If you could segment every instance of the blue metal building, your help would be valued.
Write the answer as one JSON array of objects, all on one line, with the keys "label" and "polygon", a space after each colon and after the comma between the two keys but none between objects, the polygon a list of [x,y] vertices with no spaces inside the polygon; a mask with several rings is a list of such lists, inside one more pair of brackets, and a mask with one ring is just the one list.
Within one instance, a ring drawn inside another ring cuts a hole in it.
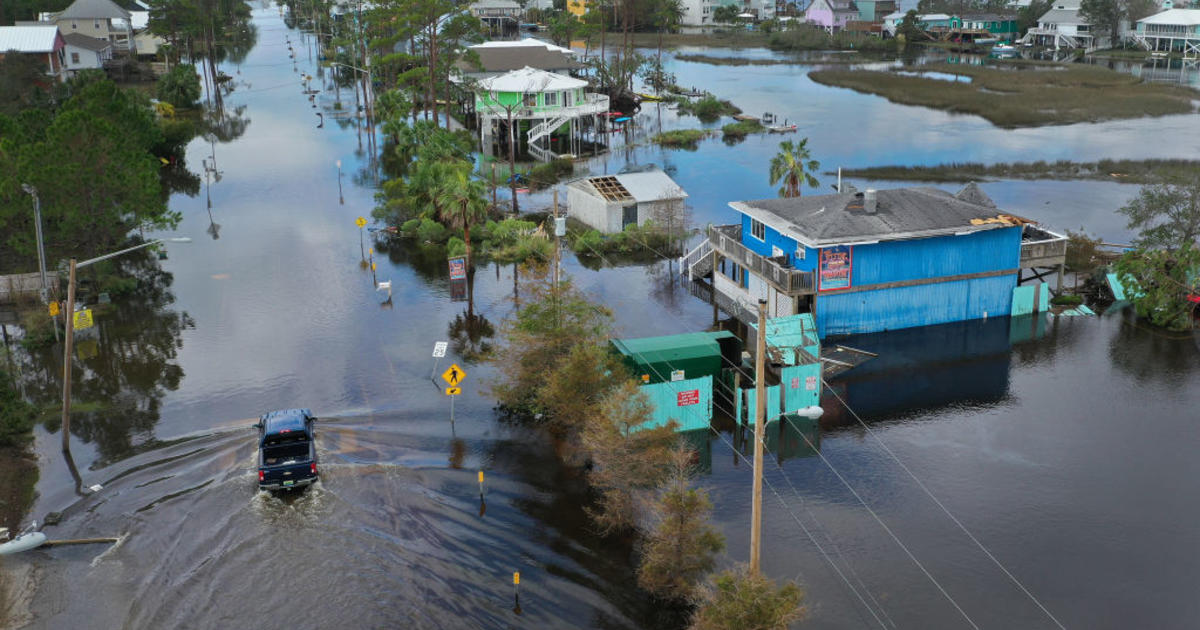
[{"label": "blue metal building", "polygon": [[1014,291],[1022,280],[1022,269],[1032,269],[1037,280],[1061,268],[1065,258],[1066,238],[1037,228],[1031,221],[1003,212],[972,183],[956,194],[926,187],[843,193],[810,197],[731,202],[730,206],[740,214],[740,224],[711,227],[708,239],[684,258],[681,268],[694,277],[713,271],[714,298],[745,321],[758,298],[766,299],[771,317],[812,312],[820,336],[874,332],[1011,314]]}]

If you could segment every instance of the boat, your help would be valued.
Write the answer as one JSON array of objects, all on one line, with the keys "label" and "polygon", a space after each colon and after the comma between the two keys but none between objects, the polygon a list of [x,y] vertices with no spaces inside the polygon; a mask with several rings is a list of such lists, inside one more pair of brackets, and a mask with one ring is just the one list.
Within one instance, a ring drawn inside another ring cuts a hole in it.
[{"label": "boat", "polygon": [[631,118],[626,116],[625,117],[621,117],[613,119],[612,123],[623,123],[628,121],[632,119]]},{"label": "boat", "polygon": [[656,102],[664,100],[662,97],[650,94],[637,92],[639,93],[635,93],[641,100],[649,102]]},{"label": "boat", "polygon": [[786,133],[793,132],[797,131],[797,125],[793,124],[786,124],[782,125],[774,125],[768,126],[768,131],[771,133]]},{"label": "boat", "polygon": [[990,52],[990,56],[997,58],[1008,58],[1017,56],[1018,52],[1016,47],[1012,45],[1003,43],[993,46]]},{"label": "boat", "polygon": [[[36,523],[13,540],[0,544],[0,555],[7,555],[21,552],[33,549],[42,546],[47,540],[46,535],[41,532],[35,530]],[[3,534],[7,535],[6,529]]]}]

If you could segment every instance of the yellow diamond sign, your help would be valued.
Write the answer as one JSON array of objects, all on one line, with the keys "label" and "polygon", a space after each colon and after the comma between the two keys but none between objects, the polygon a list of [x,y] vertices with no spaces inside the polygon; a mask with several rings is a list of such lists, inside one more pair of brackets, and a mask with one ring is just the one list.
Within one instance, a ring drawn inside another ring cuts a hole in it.
[{"label": "yellow diamond sign", "polygon": [[49,312],[50,317],[56,317],[59,313],[59,306],[58,302],[53,301],[48,304]]},{"label": "yellow diamond sign", "polygon": [[358,227],[362,228],[366,226],[367,225],[367,221],[364,217],[360,216],[356,219],[355,223]]},{"label": "yellow diamond sign", "polygon": [[442,375],[442,377],[447,383],[453,387],[458,387],[465,378],[467,374],[456,364],[452,364]]}]

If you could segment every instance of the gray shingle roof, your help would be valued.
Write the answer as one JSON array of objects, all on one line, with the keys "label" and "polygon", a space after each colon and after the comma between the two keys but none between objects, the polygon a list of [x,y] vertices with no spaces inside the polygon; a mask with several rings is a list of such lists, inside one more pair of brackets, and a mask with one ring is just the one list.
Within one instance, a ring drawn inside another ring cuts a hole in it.
[{"label": "gray shingle roof", "polygon": [[565,53],[540,46],[514,46],[512,47],[476,47],[471,49],[478,55],[479,64],[470,63],[465,60],[460,60],[457,65],[464,72],[470,73],[481,72],[505,72],[530,67],[547,71],[579,69],[585,65]]},{"label": "gray shingle roof", "polygon": [[70,6],[57,16],[58,20],[67,19],[123,19],[128,20],[131,16],[130,12],[122,8],[110,0],[76,0]]},{"label": "gray shingle roof", "polygon": [[987,196],[976,187],[968,186],[963,192],[968,199],[961,199],[937,188],[919,187],[876,191],[877,207],[875,214],[867,213],[862,207],[862,193],[849,193],[804,197],[732,202],[730,206],[811,247],[863,242],[910,239],[1005,227],[1010,227],[1003,223],[972,224],[970,220],[995,218],[1000,212]]},{"label": "gray shingle roof", "polygon": [[97,51],[101,51],[112,46],[109,42],[78,33],[68,33],[63,36],[66,44],[87,50]]}]

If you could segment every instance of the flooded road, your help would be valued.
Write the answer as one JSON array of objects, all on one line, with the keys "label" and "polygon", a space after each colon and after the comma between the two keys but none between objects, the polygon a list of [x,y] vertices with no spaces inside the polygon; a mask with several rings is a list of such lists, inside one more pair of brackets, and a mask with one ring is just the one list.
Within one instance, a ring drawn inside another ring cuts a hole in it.
[{"label": "flooded road", "polygon": [[[33,518],[62,511],[62,523],[45,529],[50,538],[121,535],[117,548],[71,547],[40,550],[0,564],[0,579],[25,580],[31,596],[15,616],[25,627],[170,628],[398,626],[425,628],[679,628],[682,624],[634,587],[634,553],[628,541],[600,539],[588,527],[583,480],[559,465],[546,438],[498,421],[485,387],[493,368],[465,360],[512,312],[513,270],[508,266],[482,266],[474,277],[471,309],[489,324],[470,336],[462,324],[469,305],[452,297],[442,252],[394,247],[368,255],[354,220],[374,207],[374,180],[353,121],[319,120],[301,91],[300,73],[319,73],[300,48],[296,64],[287,58],[287,41],[301,41],[272,6],[255,9],[259,43],[240,66],[226,65],[238,88],[225,100],[245,130],[226,142],[193,141],[187,155],[193,169],[214,160],[221,179],[196,196],[171,199],[185,217],[177,232],[195,242],[170,246],[168,260],[139,263],[139,292],[98,319],[97,336],[81,346],[72,449],[79,482],[58,450],[57,425],[37,428],[42,468]],[[1118,316],[1052,322],[993,320],[847,339],[882,356],[832,383],[817,456],[786,434],[766,473],[764,568],[772,577],[803,580],[815,628],[970,627],[839,479],[840,474],[980,627],[1053,628],[1047,616],[970,541],[871,436],[881,440],[1066,627],[1192,627],[1200,612],[1192,591],[1200,575],[1194,522],[1200,517],[1195,410],[1200,408],[1200,346],[1191,338],[1167,339]],[[1045,157],[1184,156],[1200,126],[1185,117],[1010,132],[975,119],[913,108],[813,84],[791,67],[728,68],[675,63],[682,84],[703,85],[754,113],[765,109],[800,122],[823,166],[1008,159],[1050,146]],[[581,165],[592,172],[615,172],[629,163],[665,165],[691,196],[695,223],[727,222],[729,199],[772,196],[765,167],[780,137],[753,136],[737,146],[707,139],[695,153],[642,146],[600,156]],[[565,267],[587,294],[613,308],[619,335],[640,336],[700,330],[711,324],[711,308],[672,281],[664,265],[590,269],[569,255]],[[252,422],[262,411],[307,406],[317,414],[322,481],[299,498],[283,499],[255,491]],[[1112,211],[1136,187],[1088,182],[986,183],[999,205],[1067,229],[1087,225],[1110,240],[1128,236]],[[703,439],[716,520],[729,542],[722,566],[747,559],[750,475],[727,431]],[[454,359],[469,373],[451,425],[447,400],[432,378]],[[51,353],[31,358],[24,374],[44,375],[45,396],[53,399],[59,362]],[[919,131],[903,145],[869,141],[898,126]],[[633,141],[656,125],[659,112],[647,109]],[[437,340],[451,341],[451,353],[439,363],[429,353]],[[511,572],[521,571],[520,613],[515,610]],[[663,127],[699,125],[663,111]],[[544,194],[521,200],[525,208],[549,205]],[[392,282],[392,300],[374,289],[375,280]],[[339,202],[337,160],[342,160],[344,204]],[[481,505],[476,473],[487,476]],[[833,393],[861,416],[869,434]],[[1166,156],[1134,140],[1145,136]]]}]

